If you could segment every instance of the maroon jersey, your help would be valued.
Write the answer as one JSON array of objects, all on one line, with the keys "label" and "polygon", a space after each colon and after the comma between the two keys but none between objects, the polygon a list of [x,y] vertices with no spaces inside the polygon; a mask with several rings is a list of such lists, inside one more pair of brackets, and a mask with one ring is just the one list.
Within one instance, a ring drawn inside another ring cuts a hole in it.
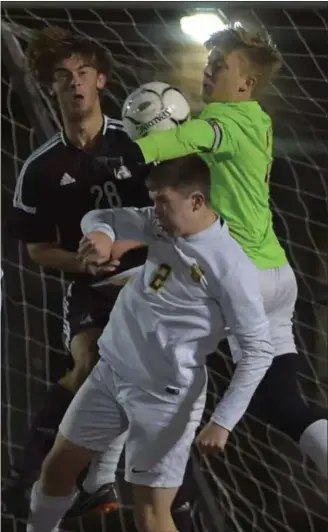
[{"label": "maroon jersey", "polygon": [[111,156],[121,152],[124,145],[131,142],[124,130],[121,122],[104,116],[103,126],[93,144],[92,148],[80,149],[71,144],[62,131],[31,154],[23,166],[17,181],[13,205],[13,212],[7,226],[12,236],[28,243],[47,242],[58,242],[61,247],[69,251],[77,251],[79,241],[82,236],[80,226],[81,219],[87,212],[94,209],[127,206],[148,206],[150,202],[147,189],[143,184],[148,168],[136,164],[134,167],[112,163]]}]

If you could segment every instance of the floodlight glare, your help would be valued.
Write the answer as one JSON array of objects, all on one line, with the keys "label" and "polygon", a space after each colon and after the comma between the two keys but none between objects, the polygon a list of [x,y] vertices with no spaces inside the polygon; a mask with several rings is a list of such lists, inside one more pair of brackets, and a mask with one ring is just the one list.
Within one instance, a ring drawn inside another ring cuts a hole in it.
[{"label": "floodlight glare", "polygon": [[195,41],[202,44],[214,33],[223,29],[226,25],[223,19],[218,15],[214,13],[196,13],[189,16],[182,17],[180,21],[181,30],[187,35],[189,35]]}]

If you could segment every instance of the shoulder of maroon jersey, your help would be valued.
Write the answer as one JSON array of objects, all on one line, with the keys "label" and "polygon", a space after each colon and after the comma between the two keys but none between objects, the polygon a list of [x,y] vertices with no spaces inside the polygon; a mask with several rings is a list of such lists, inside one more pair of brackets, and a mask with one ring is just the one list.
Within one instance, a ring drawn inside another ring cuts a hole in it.
[{"label": "shoulder of maroon jersey", "polygon": [[113,119],[107,116],[104,116],[104,125],[103,134],[104,136],[110,138],[108,139],[113,138],[113,135],[118,137],[121,138],[129,138],[124,128],[123,123],[121,120]]},{"label": "shoulder of maroon jersey", "polygon": [[120,120],[111,118],[105,115],[104,116],[104,135],[108,129],[115,129],[124,131],[124,126],[122,121]]},{"label": "shoulder of maroon jersey", "polygon": [[57,150],[61,146],[65,145],[63,139],[62,133],[59,132],[35,150],[32,153],[26,160],[21,170],[21,174],[24,174],[27,170],[32,169],[39,168],[39,166],[44,164],[44,162],[48,160],[48,157],[53,155],[53,152]]}]

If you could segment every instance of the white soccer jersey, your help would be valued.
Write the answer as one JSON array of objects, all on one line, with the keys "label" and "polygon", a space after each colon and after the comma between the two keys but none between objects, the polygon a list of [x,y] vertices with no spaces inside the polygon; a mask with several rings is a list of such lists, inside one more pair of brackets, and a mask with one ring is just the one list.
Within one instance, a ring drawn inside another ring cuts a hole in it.
[{"label": "white soccer jersey", "polygon": [[170,386],[177,389],[191,385],[197,372],[205,370],[206,356],[216,350],[219,341],[225,336],[225,326],[237,337],[243,352],[229,387],[212,416],[212,420],[230,431],[244,414],[255,390],[272,362],[273,352],[269,335],[269,325],[264,311],[258,278],[258,272],[236,241],[229,234],[227,226],[218,220],[206,230],[186,238],[171,238],[159,227],[153,207],[141,209],[128,208],[93,211],[84,216],[81,225],[84,234],[94,231],[102,231],[112,239],[141,241],[149,246],[148,258],[143,268],[122,290],[111,314],[110,319],[99,341],[100,356],[106,359],[115,372],[127,381],[159,394]]}]

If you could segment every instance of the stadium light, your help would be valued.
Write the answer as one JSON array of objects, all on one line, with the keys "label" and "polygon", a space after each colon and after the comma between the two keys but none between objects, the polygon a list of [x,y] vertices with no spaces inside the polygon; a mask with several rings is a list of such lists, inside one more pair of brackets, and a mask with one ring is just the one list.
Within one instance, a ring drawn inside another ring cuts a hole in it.
[{"label": "stadium light", "polygon": [[180,25],[182,32],[188,35],[195,41],[202,44],[214,33],[223,29],[226,25],[223,15],[221,18],[218,14],[212,13],[195,13],[195,14],[187,16],[182,17],[180,21]]}]

